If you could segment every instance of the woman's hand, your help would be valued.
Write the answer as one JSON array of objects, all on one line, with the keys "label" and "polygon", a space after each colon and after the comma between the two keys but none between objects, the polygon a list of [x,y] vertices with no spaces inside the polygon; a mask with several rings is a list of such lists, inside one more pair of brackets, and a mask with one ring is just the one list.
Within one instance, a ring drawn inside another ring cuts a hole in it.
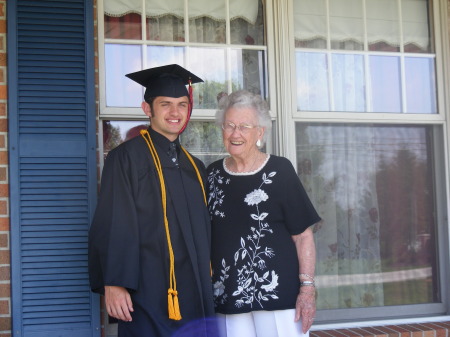
[{"label": "woman's hand", "polygon": [[313,323],[315,316],[316,312],[315,293],[315,288],[311,286],[302,286],[296,300],[296,307],[295,320],[297,323],[301,318],[302,326],[302,330],[305,334],[311,327]]}]

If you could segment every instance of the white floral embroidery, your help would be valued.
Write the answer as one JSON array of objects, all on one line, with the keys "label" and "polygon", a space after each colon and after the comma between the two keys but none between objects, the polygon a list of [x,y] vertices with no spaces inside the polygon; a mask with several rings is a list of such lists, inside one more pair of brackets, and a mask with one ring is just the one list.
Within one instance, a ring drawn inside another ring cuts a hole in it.
[{"label": "white floral embroidery", "polygon": [[235,266],[239,264],[237,278],[237,288],[232,295],[238,297],[235,304],[238,308],[248,304],[252,309],[254,303],[258,303],[260,308],[264,308],[263,301],[269,301],[269,299],[279,299],[275,292],[278,285],[278,276],[274,270],[270,271],[265,271],[261,276],[256,268],[262,271],[266,270],[266,265],[265,258],[271,258],[275,256],[273,249],[268,247],[262,247],[262,243],[263,239],[267,233],[273,234],[273,232],[268,223],[263,221],[270,214],[266,212],[262,212],[259,205],[263,202],[267,201],[269,197],[261,187],[265,184],[272,184],[271,178],[277,173],[272,171],[269,175],[263,174],[262,179],[263,181],[259,187],[247,195],[244,200],[250,206],[256,206],[256,213],[250,214],[251,218],[256,221],[258,225],[250,228],[251,233],[244,238],[241,236],[240,243],[241,247],[235,252],[234,257]]},{"label": "white floral embroidery", "polygon": [[225,197],[222,189],[218,186],[224,183],[229,185],[230,179],[224,181],[224,177],[220,175],[220,170],[217,169],[210,172],[208,176],[209,187],[208,200],[208,204],[209,210],[211,215],[217,215],[215,216],[225,217],[225,213],[215,209],[222,204]]},{"label": "white floral embroidery", "polygon": [[225,291],[225,280],[229,278],[228,272],[230,268],[231,267],[226,265],[225,259],[222,259],[222,267],[221,274],[222,274],[219,278],[219,280],[214,283],[213,288],[213,295],[215,306],[225,303],[227,300],[227,294],[223,291]]},{"label": "white floral embroidery", "polygon": [[263,201],[265,201],[268,199],[268,195],[262,190],[260,189],[256,189],[258,190],[255,190],[246,196],[245,200],[244,200],[247,204],[251,206],[253,205],[257,205]]}]

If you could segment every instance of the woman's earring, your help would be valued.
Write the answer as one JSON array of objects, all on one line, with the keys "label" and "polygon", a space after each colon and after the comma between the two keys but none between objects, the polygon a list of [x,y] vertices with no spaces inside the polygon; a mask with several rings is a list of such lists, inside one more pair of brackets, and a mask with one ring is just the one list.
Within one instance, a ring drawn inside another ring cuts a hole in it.
[{"label": "woman's earring", "polygon": [[261,141],[259,138],[256,143],[256,145],[258,148],[261,147]]}]

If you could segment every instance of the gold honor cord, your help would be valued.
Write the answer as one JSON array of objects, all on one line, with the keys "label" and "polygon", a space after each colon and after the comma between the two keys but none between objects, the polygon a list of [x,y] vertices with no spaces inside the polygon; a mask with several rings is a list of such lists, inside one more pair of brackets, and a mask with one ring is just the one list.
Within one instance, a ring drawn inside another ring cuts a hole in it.
[{"label": "gold honor cord", "polygon": [[[169,318],[175,320],[180,320],[182,319],[179,306],[178,295],[176,288],[176,282],[174,262],[174,255],[170,235],[170,233],[167,215],[167,198],[164,178],[161,165],[160,160],[151,138],[147,130],[141,130],[140,132],[147,144],[155,165],[159,178],[161,190],[161,196],[164,220],[164,223],[168,245],[170,264],[168,298],[168,308]],[[206,196],[203,183],[198,169],[190,154],[182,147],[181,147],[184,152],[193,166],[195,170],[202,189],[204,200],[206,205]]]}]

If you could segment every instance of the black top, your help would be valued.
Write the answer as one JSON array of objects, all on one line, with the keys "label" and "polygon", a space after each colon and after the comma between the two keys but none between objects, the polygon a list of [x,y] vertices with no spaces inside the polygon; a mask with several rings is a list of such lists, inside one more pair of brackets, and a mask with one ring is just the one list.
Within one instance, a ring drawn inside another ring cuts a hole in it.
[{"label": "black top", "polygon": [[226,169],[224,160],[216,161],[208,167],[208,197],[209,209],[212,220],[212,258],[214,298],[217,313],[231,314],[262,310],[280,310],[294,308],[299,289],[299,265],[295,244],[290,236],[302,233],[306,229],[320,220],[290,161],[285,158],[271,155],[259,170],[246,174],[233,173]]},{"label": "black top", "polygon": [[[169,256],[163,218],[160,184],[154,163],[145,140],[140,135],[120,145],[109,153],[104,165],[99,200],[89,234],[89,271],[92,291],[103,293],[105,285],[120,286],[127,288],[131,294],[134,308],[132,315],[133,322],[119,322],[119,336],[160,337],[170,336],[187,324],[200,324],[198,320],[214,314],[210,274],[210,219],[203,197],[202,191],[194,169],[182,150],[179,155],[178,167],[166,156],[170,142],[163,136],[150,129],[149,131],[160,159],[165,180],[167,195],[167,214],[175,259],[175,269],[179,302],[182,320],[178,321],[168,319]],[[201,173],[205,173],[203,163],[194,158]]]}]

